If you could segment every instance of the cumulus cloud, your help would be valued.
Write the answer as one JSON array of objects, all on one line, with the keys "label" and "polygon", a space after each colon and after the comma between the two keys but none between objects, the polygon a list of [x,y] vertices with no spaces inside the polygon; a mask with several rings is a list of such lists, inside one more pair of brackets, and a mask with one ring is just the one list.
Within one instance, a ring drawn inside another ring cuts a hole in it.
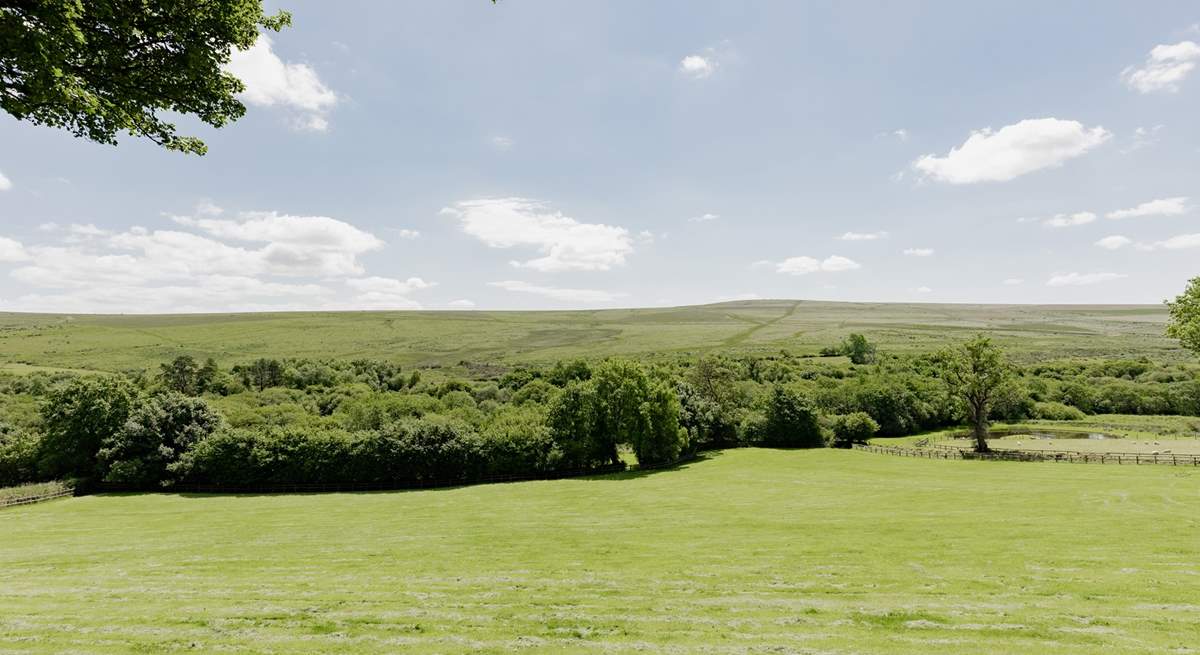
[{"label": "cumulus cloud", "polygon": [[1107,218],[1114,219],[1122,219],[1155,216],[1171,216],[1180,215],[1188,212],[1190,208],[1187,204],[1189,197],[1171,197],[1144,202],[1132,208],[1113,211],[1106,214]]},{"label": "cumulus cloud", "polygon": [[130,312],[252,311],[270,309],[336,309],[407,308],[418,306],[407,295],[433,285],[417,277],[406,280],[361,276],[362,268],[356,257],[383,244],[377,238],[341,221],[325,217],[293,217],[270,212],[249,212],[230,219],[176,217],[174,221],[185,229],[151,229],[136,227],[116,232],[81,223],[45,233],[54,242],[25,246],[9,239],[0,239],[0,258],[21,263],[9,275],[33,290],[4,304],[5,308],[29,311]]},{"label": "cumulus cloud", "polygon": [[420,236],[420,232],[416,230],[404,228],[397,228],[392,230],[399,238],[409,240],[415,239]]},{"label": "cumulus cloud", "polygon": [[1052,287],[1073,286],[1082,286],[1098,284],[1119,279],[1126,278],[1128,275],[1108,272],[1096,273],[1083,273],[1071,272],[1056,274],[1049,278],[1045,285]]},{"label": "cumulus cloud", "polygon": [[1153,247],[1172,250],[1181,249],[1188,249],[1200,247],[1200,233],[1178,235],[1155,243]]},{"label": "cumulus cloud", "polygon": [[707,222],[716,220],[720,218],[720,214],[710,213],[705,213],[700,215],[691,217],[687,220],[690,222]]},{"label": "cumulus cloud", "polygon": [[328,127],[328,112],[338,103],[338,96],[321,81],[315,70],[306,64],[285,62],[272,51],[273,42],[269,36],[261,33],[254,45],[246,50],[233,52],[226,70],[242,81],[246,87],[240,97],[249,104],[268,107],[281,107],[291,112],[291,124],[298,129],[317,131],[325,131]]},{"label": "cumulus cloud", "polygon": [[955,184],[964,184],[994,181],[1008,181],[1025,174],[1044,169],[1061,166],[1064,162],[1084,154],[1108,140],[1112,135],[1102,127],[1087,128],[1079,122],[1054,118],[1026,119],[998,130],[988,128],[973,132],[964,143],[941,157],[931,154],[924,155],[913,162],[913,167],[928,179]]},{"label": "cumulus cloud", "polygon": [[1121,73],[1121,78],[1129,88],[1144,94],[1158,92],[1178,92],[1180,84],[1191,72],[1200,60],[1200,45],[1190,40],[1178,43],[1158,45],[1151,50],[1144,64],[1140,67],[1130,66]]},{"label": "cumulus cloud", "polygon": [[578,271],[605,271],[624,264],[627,256],[634,251],[633,239],[626,228],[604,224],[584,223],[549,209],[541,202],[522,198],[494,198],[463,201],[443,209],[442,214],[457,218],[463,231],[494,248],[533,247],[544,256],[528,260],[512,262],[514,266],[545,272]]},{"label": "cumulus cloud", "polygon": [[877,240],[886,238],[890,235],[887,231],[865,232],[860,232],[848,231],[837,237],[838,240],[849,241]]},{"label": "cumulus cloud", "polygon": [[561,301],[585,303],[602,303],[611,302],[625,296],[627,294],[591,289],[576,289],[534,285],[523,281],[508,280],[488,283],[489,285],[509,291],[537,295]]},{"label": "cumulus cloud", "polygon": [[373,235],[340,220],[322,216],[300,216],[284,215],[273,212],[244,212],[236,219],[193,217],[173,217],[178,224],[197,228],[217,238],[237,241],[267,243],[257,251],[262,261],[262,265],[268,272],[285,275],[352,275],[361,273],[363,269],[357,260],[359,255],[382,247],[385,243]]},{"label": "cumulus cloud", "polygon": [[[805,256],[791,257],[777,263],[766,262],[775,268],[776,272],[785,274],[802,275],[819,272],[841,272],[862,268],[859,264],[845,257],[833,255],[821,260]],[[764,262],[755,262],[756,267]]]},{"label": "cumulus cloud", "polygon": [[929,257],[935,254],[935,250],[931,248],[908,248],[903,251],[903,254],[907,256],[924,257]]},{"label": "cumulus cloud", "polygon": [[0,192],[9,190],[13,187],[11,180],[7,177],[6,177],[2,171],[0,171]]},{"label": "cumulus cloud", "polygon": [[1094,245],[1109,250],[1117,250],[1134,243],[1131,239],[1122,235],[1111,235],[1097,240]]},{"label": "cumulus cloud", "polygon": [[412,277],[405,280],[384,277],[372,276],[373,277],[347,279],[345,283],[347,287],[356,293],[351,300],[351,307],[363,309],[419,309],[422,305],[408,297],[413,291],[431,288],[433,284],[417,277]]},{"label": "cumulus cloud", "polygon": [[20,262],[29,259],[28,254],[21,243],[13,239],[4,237],[0,237],[0,262]]},{"label": "cumulus cloud", "polygon": [[1046,219],[1041,223],[1048,227],[1059,228],[1080,226],[1094,222],[1097,218],[1096,213],[1086,211],[1069,214],[1058,214],[1050,218]]},{"label": "cumulus cloud", "polygon": [[692,79],[703,79],[712,75],[716,70],[719,64],[713,53],[709,52],[705,54],[695,54],[686,56],[679,62],[679,69],[680,73]]}]

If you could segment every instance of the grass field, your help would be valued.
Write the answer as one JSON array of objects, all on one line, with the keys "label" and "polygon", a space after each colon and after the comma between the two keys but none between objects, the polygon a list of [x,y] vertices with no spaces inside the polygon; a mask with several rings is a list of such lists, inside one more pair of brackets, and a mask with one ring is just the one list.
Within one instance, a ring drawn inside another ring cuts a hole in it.
[{"label": "grass field", "polygon": [[721,452],[681,468],[652,474],[395,493],[264,496],[105,495],[0,511],[0,653],[226,652],[513,652],[904,653],[1200,653],[1200,471],[1173,468],[915,460],[860,452],[743,450]]},{"label": "grass field", "polygon": [[1147,356],[1159,360],[1182,360],[1186,353],[1163,335],[1167,312],[1161,306],[1043,306],[879,304],[762,300],[689,307],[624,310],[529,312],[371,312],[138,316],[89,316],[0,314],[0,368],[18,372],[49,369],[116,370],[153,367],[182,353],[227,363],[262,357],[365,357],[390,359],[408,365],[454,365],[464,360],[482,362],[547,362],[578,356],[693,354],[707,351],[812,354],[854,332],[863,332],[886,350],[897,352],[930,351],[982,330],[994,335],[1019,360],[1097,356],[1110,357]]}]

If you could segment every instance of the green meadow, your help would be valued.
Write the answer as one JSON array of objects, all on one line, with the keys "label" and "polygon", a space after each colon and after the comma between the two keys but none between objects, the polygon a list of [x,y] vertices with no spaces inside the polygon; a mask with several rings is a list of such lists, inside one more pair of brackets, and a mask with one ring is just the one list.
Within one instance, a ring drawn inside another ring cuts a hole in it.
[{"label": "green meadow", "polygon": [[903,304],[760,300],[674,308],[528,312],[357,312],[136,316],[0,314],[0,366],[19,372],[48,369],[109,370],[152,368],[181,354],[227,362],[265,357],[376,358],[411,366],[457,365],[461,362],[550,362],[577,357],[694,355],[708,352],[756,354],[788,351],[797,355],[812,354],[843,339],[850,332],[864,332],[882,349],[895,353],[931,351],[984,330],[1019,360],[1033,361],[1050,357],[1149,357],[1160,361],[1186,358],[1176,342],[1162,335],[1168,314],[1163,306],[1072,306]]},{"label": "green meadow", "polygon": [[481,652],[934,653],[1195,653],[1200,645],[1200,469],[918,460],[851,451],[739,449],[715,452],[678,468],[654,473],[405,492],[222,496],[161,494],[99,495],[0,511],[0,653],[242,652],[255,653]]}]

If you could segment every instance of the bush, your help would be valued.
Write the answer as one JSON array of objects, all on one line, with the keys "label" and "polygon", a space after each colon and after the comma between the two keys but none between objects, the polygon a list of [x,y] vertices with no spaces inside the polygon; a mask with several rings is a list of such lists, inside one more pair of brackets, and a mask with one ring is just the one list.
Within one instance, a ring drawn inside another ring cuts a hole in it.
[{"label": "bush", "polygon": [[558,468],[563,458],[546,423],[545,411],[528,405],[527,407],[509,407],[498,411],[480,435],[480,451],[486,475],[517,475],[547,472]]},{"label": "bush", "polygon": [[876,433],[879,429],[878,423],[867,414],[863,412],[856,412],[851,414],[834,416],[830,419],[829,426],[833,436],[832,447],[841,448],[849,448],[855,444],[866,444]]},{"label": "bush", "polygon": [[175,481],[177,462],[188,449],[217,430],[222,424],[221,417],[202,399],[171,392],[148,400],[135,408],[120,431],[104,439],[98,456],[105,481],[147,487],[165,486]]},{"label": "bush", "polygon": [[50,392],[42,409],[44,435],[39,448],[39,466],[43,475],[49,478],[76,477],[89,477],[99,474],[97,456],[103,442],[117,433],[124,425],[137,401],[137,391],[125,378],[112,376],[99,378],[78,378]]},{"label": "bush", "polygon": [[824,446],[818,412],[814,404],[796,392],[782,385],[776,385],[773,389],[765,411],[765,424],[763,428],[763,443],[770,446],[809,448]]},{"label": "bush", "polygon": [[39,437],[31,431],[22,430],[0,423],[0,488],[38,480],[38,459]]},{"label": "bush", "polygon": [[1079,409],[1075,407],[1056,402],[1038,402],[1034,404],[1033,415],[1036,419],[1063,421],[1077,420],[1081,420],[1085,418],[1085,414]]}]

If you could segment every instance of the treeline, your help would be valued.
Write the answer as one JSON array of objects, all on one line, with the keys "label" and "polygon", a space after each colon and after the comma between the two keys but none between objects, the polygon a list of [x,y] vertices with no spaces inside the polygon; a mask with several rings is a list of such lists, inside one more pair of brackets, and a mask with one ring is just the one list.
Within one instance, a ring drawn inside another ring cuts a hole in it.
[{"label": "treeline", "polygon": [[[849,446],[877,435],[899,436],[963,423],[964,401],[944,379],[945,354],[905,357],[882,355],[861,335],[853,335],[822,359],[789,356],[711,356],[649,365],[626,360],[560,362],[550,366],[517,367],[490,379],[459,379],[439,370],[405,371],[394,363],[371,360],[257,359],[227,368],[181,356],[154,371],[107,376],[31,375],[0,378],[0,485],[75,477],[150,488],[179,484],[240,485],[299,483],[458,481],[592,469],[616,465],[631,457],[650,465],[672,462],[696,450],[744,445],[791,447]],[[1142,360],[1044,363],[1017,369],[989,401],[988,414],[995,420],[1077,419],[1088,413],[1200,414],[1200,374],[1196,365],[1164,365]]]}]

